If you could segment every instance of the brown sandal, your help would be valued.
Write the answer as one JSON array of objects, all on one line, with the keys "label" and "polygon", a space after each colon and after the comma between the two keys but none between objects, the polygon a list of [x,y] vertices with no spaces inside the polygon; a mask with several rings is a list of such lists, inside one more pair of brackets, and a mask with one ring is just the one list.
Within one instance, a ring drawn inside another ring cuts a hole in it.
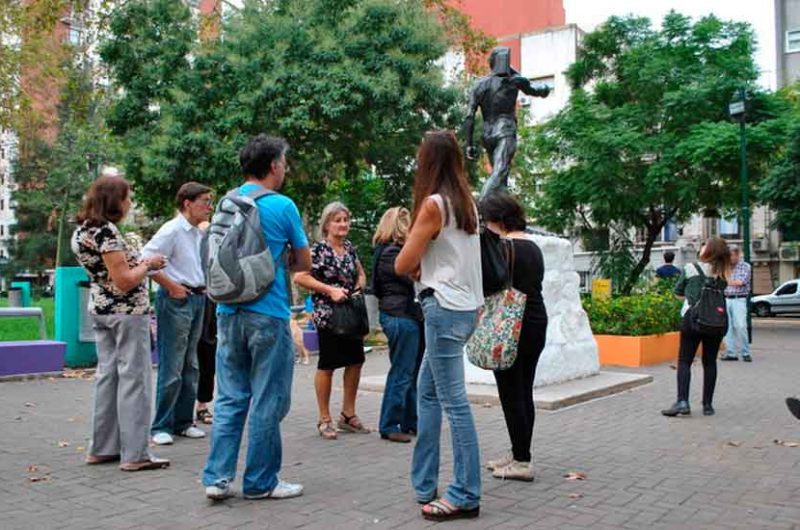
[{"label": "brown sandal", "polygon": [[317,426],[318,431],[321,437],[326,440],[336,440],[338,436],[336,429],[334,429],[331,418],[324,421],[320,421]]},{"label": "brown sandal", "polygon": [[198,409],[196,415],[197,421],[204,424],[209,425],[213,424],[213,415],[209,409]]},{"label": "brown sandal", "polygon": [[85,459],[85,463],[88,465],[95,465],[113,462],[116,462],[120,460],[120,455],[94,455],[88,454]]},{"label": "brown sandal", "polygon": [[441,498],[424,505],[420,513],[426,520],[437,521],[446,521],[458,519],[478,518],[480,509],[479,506],[469,509],[464,509],[452,506],[450,503]]},{"label": "brown sandal", "polygon": [[157,470],[166,468],[170,466],[169,460],[161,458],[152,457],[147,460],[136,462],[127,462],[120,465],[120,469],[123,471],[132,472],[148,470]]},{"label": "brown sandal", "polygon": [[349,417],[343,412],[341,412],[341,418],[337,421],[337,426],[339,430],[352,433],[365,434],[372,432],[368,428],[364,427],[359,417],[355,414]]}]

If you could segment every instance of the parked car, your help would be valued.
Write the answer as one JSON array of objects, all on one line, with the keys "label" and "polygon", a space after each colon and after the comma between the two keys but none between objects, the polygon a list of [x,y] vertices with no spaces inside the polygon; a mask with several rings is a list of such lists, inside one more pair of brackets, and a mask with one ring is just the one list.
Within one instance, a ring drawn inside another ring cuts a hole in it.
[{"label": "parked car", "polygon": [[770,294],[756,296],[752,298],[751,303],[752,310],[758,317],[765,317],[779,314],[800,313],[800,279],[794,279],[783,284]]}]

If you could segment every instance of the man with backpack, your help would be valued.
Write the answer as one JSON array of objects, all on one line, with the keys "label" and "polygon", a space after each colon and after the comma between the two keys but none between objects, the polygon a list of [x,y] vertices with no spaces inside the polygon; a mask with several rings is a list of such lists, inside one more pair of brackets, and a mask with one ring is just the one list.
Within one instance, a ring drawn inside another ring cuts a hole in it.
[{"label": "man with backpack", "polygon": [[165,268],[152,278],[161,286],[156,295],[157,341],[159,356],[156,392],[156,407],[151,432],[153,443],[157,445],[172,445],[174,435],[195,439],[205,437],[205,432],[194,425],[194,409],[197,390],[198,373],[197,345],[200,337],[205,305],[205,278],[200,256],[200,244],[204,234],[197,226],[208,220],[212,207],[211,188],[196,182],[186,182],[177,192],[176,200],[179,212],[174,218],[163,225],[143,249],[143,256],[164,255],[168,260]]},{"label": "man with backpack", "polygon": [[294,349],[289,325],[290,311],[288,272],[309,271],[311,264],[308,243],[297,207],[291,199],[278,193],[285,179],[287,143],[282,139],[261,134],[251,139],[240,153],[240,163],[246,182],[225,196],[220,202],[209,229],[207,277],[210,297],[218,302],[217,397],[210,451],[203,475],[206,497],[217,500],[230,496],[245,421],[249,415],[248,444],[242,491],[246,499],[281,499],[302,495],[302,485],[286,483],[278,478],[282,456],[280,423],[289,411],[294,361]]}]

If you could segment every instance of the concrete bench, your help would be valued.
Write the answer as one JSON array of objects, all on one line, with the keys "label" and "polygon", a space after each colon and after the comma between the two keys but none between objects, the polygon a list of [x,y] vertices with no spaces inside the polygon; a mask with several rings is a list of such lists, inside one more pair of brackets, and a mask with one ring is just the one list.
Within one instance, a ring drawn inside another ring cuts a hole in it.
[{"label": "concrete bench", "polygon": [[35,307],[13,307],[11,308],[0,308],[0,319],[5,317],[9,318],[28,317],[39,318],[40,338],[43,340],[47,340],[45,322],[43,312],[41,308]]}]

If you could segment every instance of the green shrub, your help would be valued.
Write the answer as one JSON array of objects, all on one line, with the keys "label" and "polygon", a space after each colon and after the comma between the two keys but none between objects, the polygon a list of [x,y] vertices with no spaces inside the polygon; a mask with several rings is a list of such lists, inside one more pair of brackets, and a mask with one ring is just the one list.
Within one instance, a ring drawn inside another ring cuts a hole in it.
[{"label": "green shrub", "polygon": [[619,296],[606,300],[598,300],[594,301],[589,298],[583,298],[583,306],[589,317],[591,328],[594,334],[622,335],[639,336],[665,333],[679,330],[681,320],[680,311],[682,302],[670,293],[666,292],[650,292],[627,296]]}]

